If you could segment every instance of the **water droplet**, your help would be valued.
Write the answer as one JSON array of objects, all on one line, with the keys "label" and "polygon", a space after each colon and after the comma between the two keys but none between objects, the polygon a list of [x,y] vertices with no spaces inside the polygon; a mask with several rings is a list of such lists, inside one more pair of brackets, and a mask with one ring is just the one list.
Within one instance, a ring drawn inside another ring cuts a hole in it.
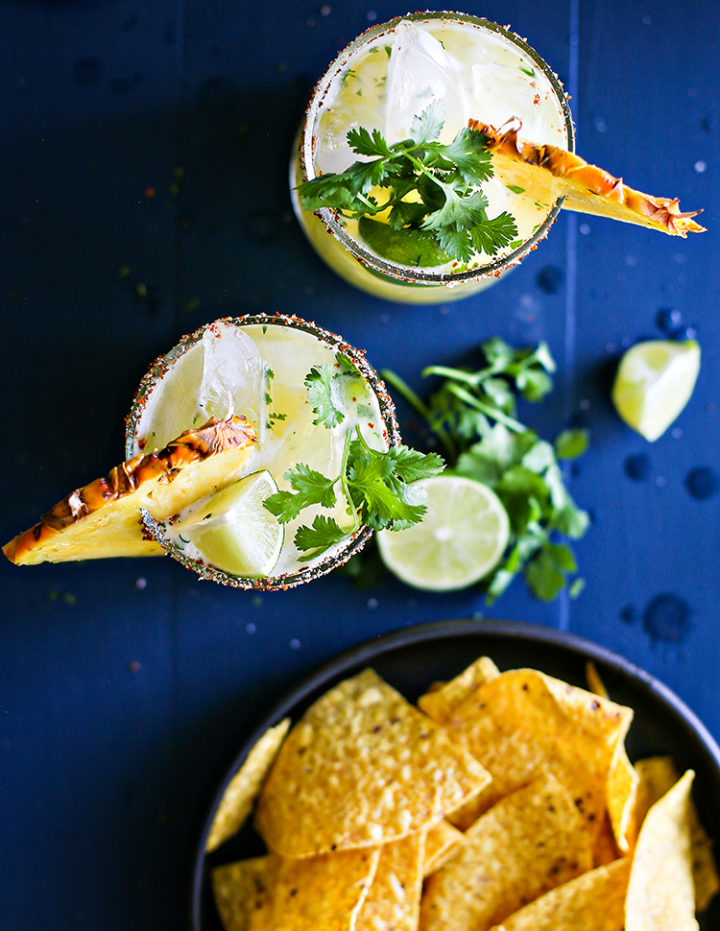
[{"label": "water droplet", "polygon": [[292,638],[289,643],[290,648],[294,650],[298,650],[300,648],[301,644],[300,640],[296,638]]},{"label": "water droplet", "polygon": [[601,116],[594,117],[594,125],[597,132],[603,134],[607,131],[607,124],[605,119]]},{"label": "water droplet", "polygon": [[590,234],[591,228],[589,224],[585,223],[581,223],[578,228],[581,235],[585,236]]},{"label": "water droplet", "polygon": [[652,24],[652,15],[648,13],[642,16],[641,21],[644,25],[648,25]]},{"label": "water droplet", "polygon": [[147,581],[144,577],[140,577],[136,579],[135,585],[136,589],[140,591],[144,590],[147,586]]},{"label": "water droplet", "polygon": [[249,634],[254,634],[256,631],[256,625],[253,623],[247,623],[245,626],[245,631]]},{"label": "water droplet", "polygon": [[102,77],[104,69],[102,63],[96,58],[92,57],[88,57],[78,60],[75,64],[73,72],[75,81],[78,85],[87,87],[97,85],[100,81]]},{"label": "water droplet", "polygon": [[704,173],[707,169],[707,163],[703,160],[697,160],[694,164],[694,169],[696,173]]},{"label": "water droplet", "polygon": [[367,604],[368,608],[373,610],[377,608],[378,606],[378,600],[375,598],[369,598]]},{"label": "water droplet", "polygon": [[657,327],[665,333],[669,333],[681,326],[682,322],[682,315],[680,311],[674,308],[663,307],[658,310],[656,316],[655,320]]},{"label": "water droplet", "polygon": [[627,624],[632,624],[636,622],[638,618],[638,613],[636,608],[632,605],[625,605],[620,611],[620,619]]},{"label": "water droplet", "polygon": [[685,600],[672,593],[662,593],[652,598],[643,611],[642,620],[643,626],[652,639],[668,643],[679,643],[685,640],[691,629],[691,608]]},{"label": "water droplet", "polygon": [[538,287],[544,292],[550,294],[556,294],[560,289],[564,279],[564,275],[560,268],[552,265],[548,265],[541,269],[536,276],[536,282]]},{"label": "water droplet", "polygon": [[649,458],[645,454],[630,455],[625,459],[624,466],[624,471],[627,476],[634,481],[645,481],[649,478],[651,471],[651,466]]},{"label": "water droplet", "polygon": [[709,467],[698,467],[693,469],[686,475],[684,483],[689,494],[697,500],[705,500],[714,496],[720,488],[720,479],[716,473]]}]

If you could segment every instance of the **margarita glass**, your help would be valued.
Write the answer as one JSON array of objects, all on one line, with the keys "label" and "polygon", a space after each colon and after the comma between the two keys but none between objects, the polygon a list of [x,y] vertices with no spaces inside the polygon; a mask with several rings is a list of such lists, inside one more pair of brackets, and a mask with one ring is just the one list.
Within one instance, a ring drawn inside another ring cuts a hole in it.
[{"label": "margarita glass", "polygon": [[519,261],[544,238],[558,214],[562,202],[540,203],[521,189],[506,186],[495,176],[482,184],[490,218],[506,211],[516,220],[517,237],[493,256],[476,251],[467,262],[447,261],[442,264],[417,264],[408,245],[407,259],[399,260],[397,247],[391,250],[392,259],[375,236],[371,245],[363,234],[362,221],[325,206],[313,213],[303,209],[297,190],[299,184],[331,172],[339,174],[361,158],[354,154],[346,138],[349,129],[379,130],[390,145],[409,137],[411,123],[430,103],[439,102],[444,116],[439,141],[448,143],[472,118],[499,127],[514,118],[522,123],[520,138],[573,150],[573,129],[568,100],[557,77],[539,55],[514,33],[485,19],[454,12],[422,12],[400,17],[372,28],[350,43],[335,59],[314,90],[291,166],[290,180],[294,209],[306,236],[323,260],[346,280],[376,296],[407,303],[436,303],[468,296],[482,290]]},{"label": "margarita glass", "polygon": [[[129,457],[147,449],[160,448],[184,430],[202,423],[212,416],[222,418],[233,412],[245,416],[257,429],[257,443],[241,474],[230,477],[229,482],[268,471],[280,490],[290,489],[285,473],[300,463],[331,477],[341,469],[346,435],[358,429],[367,445],[381,451],[400,442],[394,408],[382,382],[361,353],[335,335],[301,319],[280,315],[256,315],[214,321],[185,337],[168,353],[157,360],[141,382],[126,422],[126,448]],[[315,558],[308,559],[294,544],[295,530],[320,511],[319,505],[308,508],[299,517],[287,523],[277,562],[268,575],[258,578],[241,577],[211,564],[183,528],[207,517],[212,509],[206,500],[194,502],[163,528],[146,518],[146,527],[172,556],[203,577],[234,587],[261,589],[285,589],[319,577],[337,567],[362,548],[371,532],[364,526]],[[315,366],[337,366],[338,354],[350,363],[351,373],[333,389],[344,393],[345,420],[331,429],[316,422],[304,380]],[[343,526],[348,524],[347,499],[340,493],[335,508],[321,510]]]}]

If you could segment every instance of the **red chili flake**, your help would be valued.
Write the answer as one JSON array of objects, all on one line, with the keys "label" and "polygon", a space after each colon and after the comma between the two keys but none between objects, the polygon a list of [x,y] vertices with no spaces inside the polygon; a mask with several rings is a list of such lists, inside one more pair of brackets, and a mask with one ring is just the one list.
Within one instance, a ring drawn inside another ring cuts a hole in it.
[{"label": "red chili flake", "polygon": [[539,94],[537,94],[534,96],[533,103],[535,105],[539,105],[541,99]]},{"label": "red chili flake", "polygon": [[370,422],[368,422],[368,426],[372,429],[374,429],[374,423]]},{"label": "red chili flake", "polygon": [[150,186],[149,186],[144,189],[144,196],[147,198],[151,198],[155,196],[156,192],[155,188]]},{"label": "red chili flake", "polygon": [[129,670],[134,673],[139,671],[142,665],[137,661],[133,659],[128,665]]}]

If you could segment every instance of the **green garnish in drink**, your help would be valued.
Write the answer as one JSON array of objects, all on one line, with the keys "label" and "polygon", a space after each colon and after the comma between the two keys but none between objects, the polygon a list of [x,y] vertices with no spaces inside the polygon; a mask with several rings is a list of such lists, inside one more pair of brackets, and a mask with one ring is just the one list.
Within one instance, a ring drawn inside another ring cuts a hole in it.
[{"label": "green garnish in drink", "polygon": [[[312,505],[335,508],[340,492],[346,499],[349,525],[342,528],[334,517],[316,514],[311,526],[299,526],[294,539],[296,547],[307,554],[303,559],[311,559],[354,534],[363,525],[378,530],[382,529],[401,530],[421,520],[426,509],[426,495],[420,487],[410,484],[419,479],[435,476],[444,469],[444,461],[436,454],[423,454],[404,445],[378,450],[368,445],[357,425],[346,431],[343,458],[339,474],[328,477],[302,463],[297,464],[284,475],[293,490],[277,492],[265,499],[264,506],[284,524],[298,517],[301,511]],[[313,367],[305,380],[309,401],[316,415],[315,423],[332,429],[345,421],[349,413],[345,400],[348,386],[360,377],[350,362],[338,352],[336,366],[324,364]]]},{"label": "green garnish in drink", "polygon": [[[371,218],[383,214],[388,226],[398,234],[394,240],[389,233],[384,241],[377,230],[367,243],[381,254],[396,261],[407,259],[407,264],[418,265],[418,233],[424,244],[433,243],[435,250],[428,265],[438,265],[438,249],[451,259],[466,263],[475,252],[493,256],[518,236],[516,221],[507,210],[492,218],[487,215],[488,199],[481,187],[494,173],[483,133],[467,127],[460,129],[449,144],[436,141],[444,124],[442,101],[435,100],[411,123],[410,138],[389,146],[380,130],[352,129],[347,134],[348,143],[356,154],[370,157],[370,161],[357,161],[341,173],[327,173],[298,186],[298,195],[305,210],[337,209],[350,219]],[[400,236],[409,232],[407,251],[403,256]]]}]

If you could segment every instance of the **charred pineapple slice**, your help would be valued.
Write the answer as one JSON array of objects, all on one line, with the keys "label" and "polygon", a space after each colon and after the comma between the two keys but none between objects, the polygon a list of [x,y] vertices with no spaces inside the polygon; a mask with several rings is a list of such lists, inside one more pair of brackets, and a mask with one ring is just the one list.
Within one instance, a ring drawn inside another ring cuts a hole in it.
[{"label": "charred pineapple slice", "polygon": [[238,476],[252,452],[256,439],[255,428],[242,417],[231,416],[221,420],[213,419],[199,429],[188,430],[161,450],[139,455],[113,468],[108,475],[76,490],[59,502],[30,529],[18,535],[2,548],[9,561],[19,565],[124,556],[162,555],[163,551],[159,543],[144,536],[140,509],[145,510],[158,520],[166,519],[194,500],[209,494]]},{"label": "charred pineapple slice", "polygon": [[529,191],[536,199],[551,202],[564,195],[563,208],[583,213],[594,214],[655,229],[670,235],[677,235],[686,238],[688,232],[705,232],[704,228],[690,218],[702,211],[680,212],[678,198],[655,197],[630,188],[619,179],[599,167],[590,164],[575,154],[551,145],[538,145],[517,140],[521,122],[514,118],[499,128],[473,120],[469,120],[469,127],[484,134],[497,176],[506,183]]}]

